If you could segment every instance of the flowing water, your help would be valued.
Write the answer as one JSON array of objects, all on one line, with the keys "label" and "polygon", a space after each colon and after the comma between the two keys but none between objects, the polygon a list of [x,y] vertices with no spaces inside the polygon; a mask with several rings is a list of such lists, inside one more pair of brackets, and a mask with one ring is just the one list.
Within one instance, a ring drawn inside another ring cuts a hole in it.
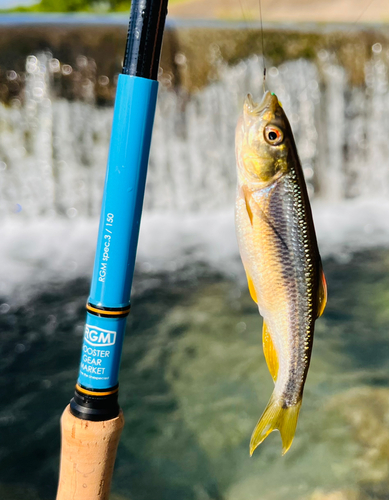
[{"label": "flowing water", "polygon": [[[389,46],[375,40],[373,32],[360,83],[352,83],[347,67],[336,58],[336,49],[321,48],[313,57],[290,59],[268,67],[268,87],[279,96],[293,127],[312,202],[316,226],[329,288],[329,302],[324,316],[317,322],[314,350],[295,441],[287,456],[281,457],[280,436],[274,432],[250,459],[248,453],[249,437],[273,389],[262,354],[260,317],[248,293],[234,235],[233,214],[235,184],[234,127],[247,91],[259,99],[262,75],[261,58],[254,53],[227,64],[215,42],[210,47],[212,73],[207,84],[192,91],[175,85],[171,74],[162,71],[132,302],[122,360],[120,400],[126,419],[114,476],[111,500],[251,500],[324,500],[365,500],[389,498],[389,333],[389,157],[388,153],[389,115]],[[23,82],[22,91],[0,107],[0,189],[1,239],[0,328],[1,334],[0,381],[2,404],[0,411],[0,498],[43,500],[55,497],[59,450],[59,416],[71,396],[77,374],[85,310],[92,265],[113,107],[97,103],[96,85],[109,85],[91,60],[79,53],[75,68],[59,60],[55,54],[45,50],[28,55],[23,73],[8,68],[7,83]],[[66,98],[57,74],[68,75],[76,71],[84,75],[78,84],[78,99]],[[185,74],[188,59],[179,46],[173,59]]]}]

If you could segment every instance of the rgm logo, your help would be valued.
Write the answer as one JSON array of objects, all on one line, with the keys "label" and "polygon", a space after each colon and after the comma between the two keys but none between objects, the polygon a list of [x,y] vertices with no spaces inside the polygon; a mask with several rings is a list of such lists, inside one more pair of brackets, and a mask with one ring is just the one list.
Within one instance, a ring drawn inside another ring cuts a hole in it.
[{"label": "rgm logo", "polygon": [[85,333],[84,338],[87,343],[93,346],[110,346],[115,344],[116,336],[116,332],[106,330],[93,326],[87,324],[85,327]]}]

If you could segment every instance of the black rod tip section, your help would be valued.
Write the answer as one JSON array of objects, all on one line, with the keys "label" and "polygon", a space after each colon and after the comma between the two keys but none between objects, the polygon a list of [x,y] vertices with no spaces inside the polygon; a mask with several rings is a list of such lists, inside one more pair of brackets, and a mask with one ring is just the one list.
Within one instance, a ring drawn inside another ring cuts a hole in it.
[{"label": "black rod tip section", "polygon": [[128,35],[122,73],[133,76],[137,76],[150,79],[157,80],[162,40],[167,10],[168,0],[132,0]]},{"label": "black rod tip section", "polygon": [[106,421],[115,418],[119,415],[120,408],[118,402],[118,390],[108,395],[98,395],[98,391],[93,395],[82,393],[76,387],[74,394],[74,396],[70,402],[70,410],[73,415],[80,419],[94,421]]}]

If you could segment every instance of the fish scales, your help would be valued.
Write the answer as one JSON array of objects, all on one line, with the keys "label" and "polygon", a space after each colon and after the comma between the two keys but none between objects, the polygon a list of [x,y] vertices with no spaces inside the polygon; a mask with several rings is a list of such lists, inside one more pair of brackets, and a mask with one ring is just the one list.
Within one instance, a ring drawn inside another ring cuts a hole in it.
[{"label": "fish scales", "polygon": [[283,454],[288,450],[293,439],[311,355],[315,320],[324,308],[326,297],[325,283],[322,279],[322,268],[306,186],[290,126],[276,96],[266,93],[261,105],[255,105],[249,97],[246,101],[243,115],[237,127],[236,146],[238,173],[238,184],[236,210],[236,222],[238,242],[242,259],[248,278],[250,291],[266,324],[264,331],[264,350],[275,384],[273,395],[252,436],[251,452],[275,429],[280,430],[283,443]]}]

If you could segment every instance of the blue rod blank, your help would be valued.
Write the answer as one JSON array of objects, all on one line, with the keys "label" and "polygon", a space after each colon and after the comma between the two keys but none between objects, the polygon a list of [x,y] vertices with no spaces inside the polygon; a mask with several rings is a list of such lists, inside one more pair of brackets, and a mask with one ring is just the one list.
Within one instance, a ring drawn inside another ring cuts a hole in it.
[{"label": "blue rod blank", "polygon": [[[101,390],[111,388],[117,384],[126,317],[117,317],[115,310],[128,308],[134,270],[147,170],[158,87],[158,81],[123,74],[119,76],[115,105],[110,146],[94,268],[88,307],[87,322],[85,329],[78,383],[85,388]],[[99,314],[93,312],[94,307]]]}]

